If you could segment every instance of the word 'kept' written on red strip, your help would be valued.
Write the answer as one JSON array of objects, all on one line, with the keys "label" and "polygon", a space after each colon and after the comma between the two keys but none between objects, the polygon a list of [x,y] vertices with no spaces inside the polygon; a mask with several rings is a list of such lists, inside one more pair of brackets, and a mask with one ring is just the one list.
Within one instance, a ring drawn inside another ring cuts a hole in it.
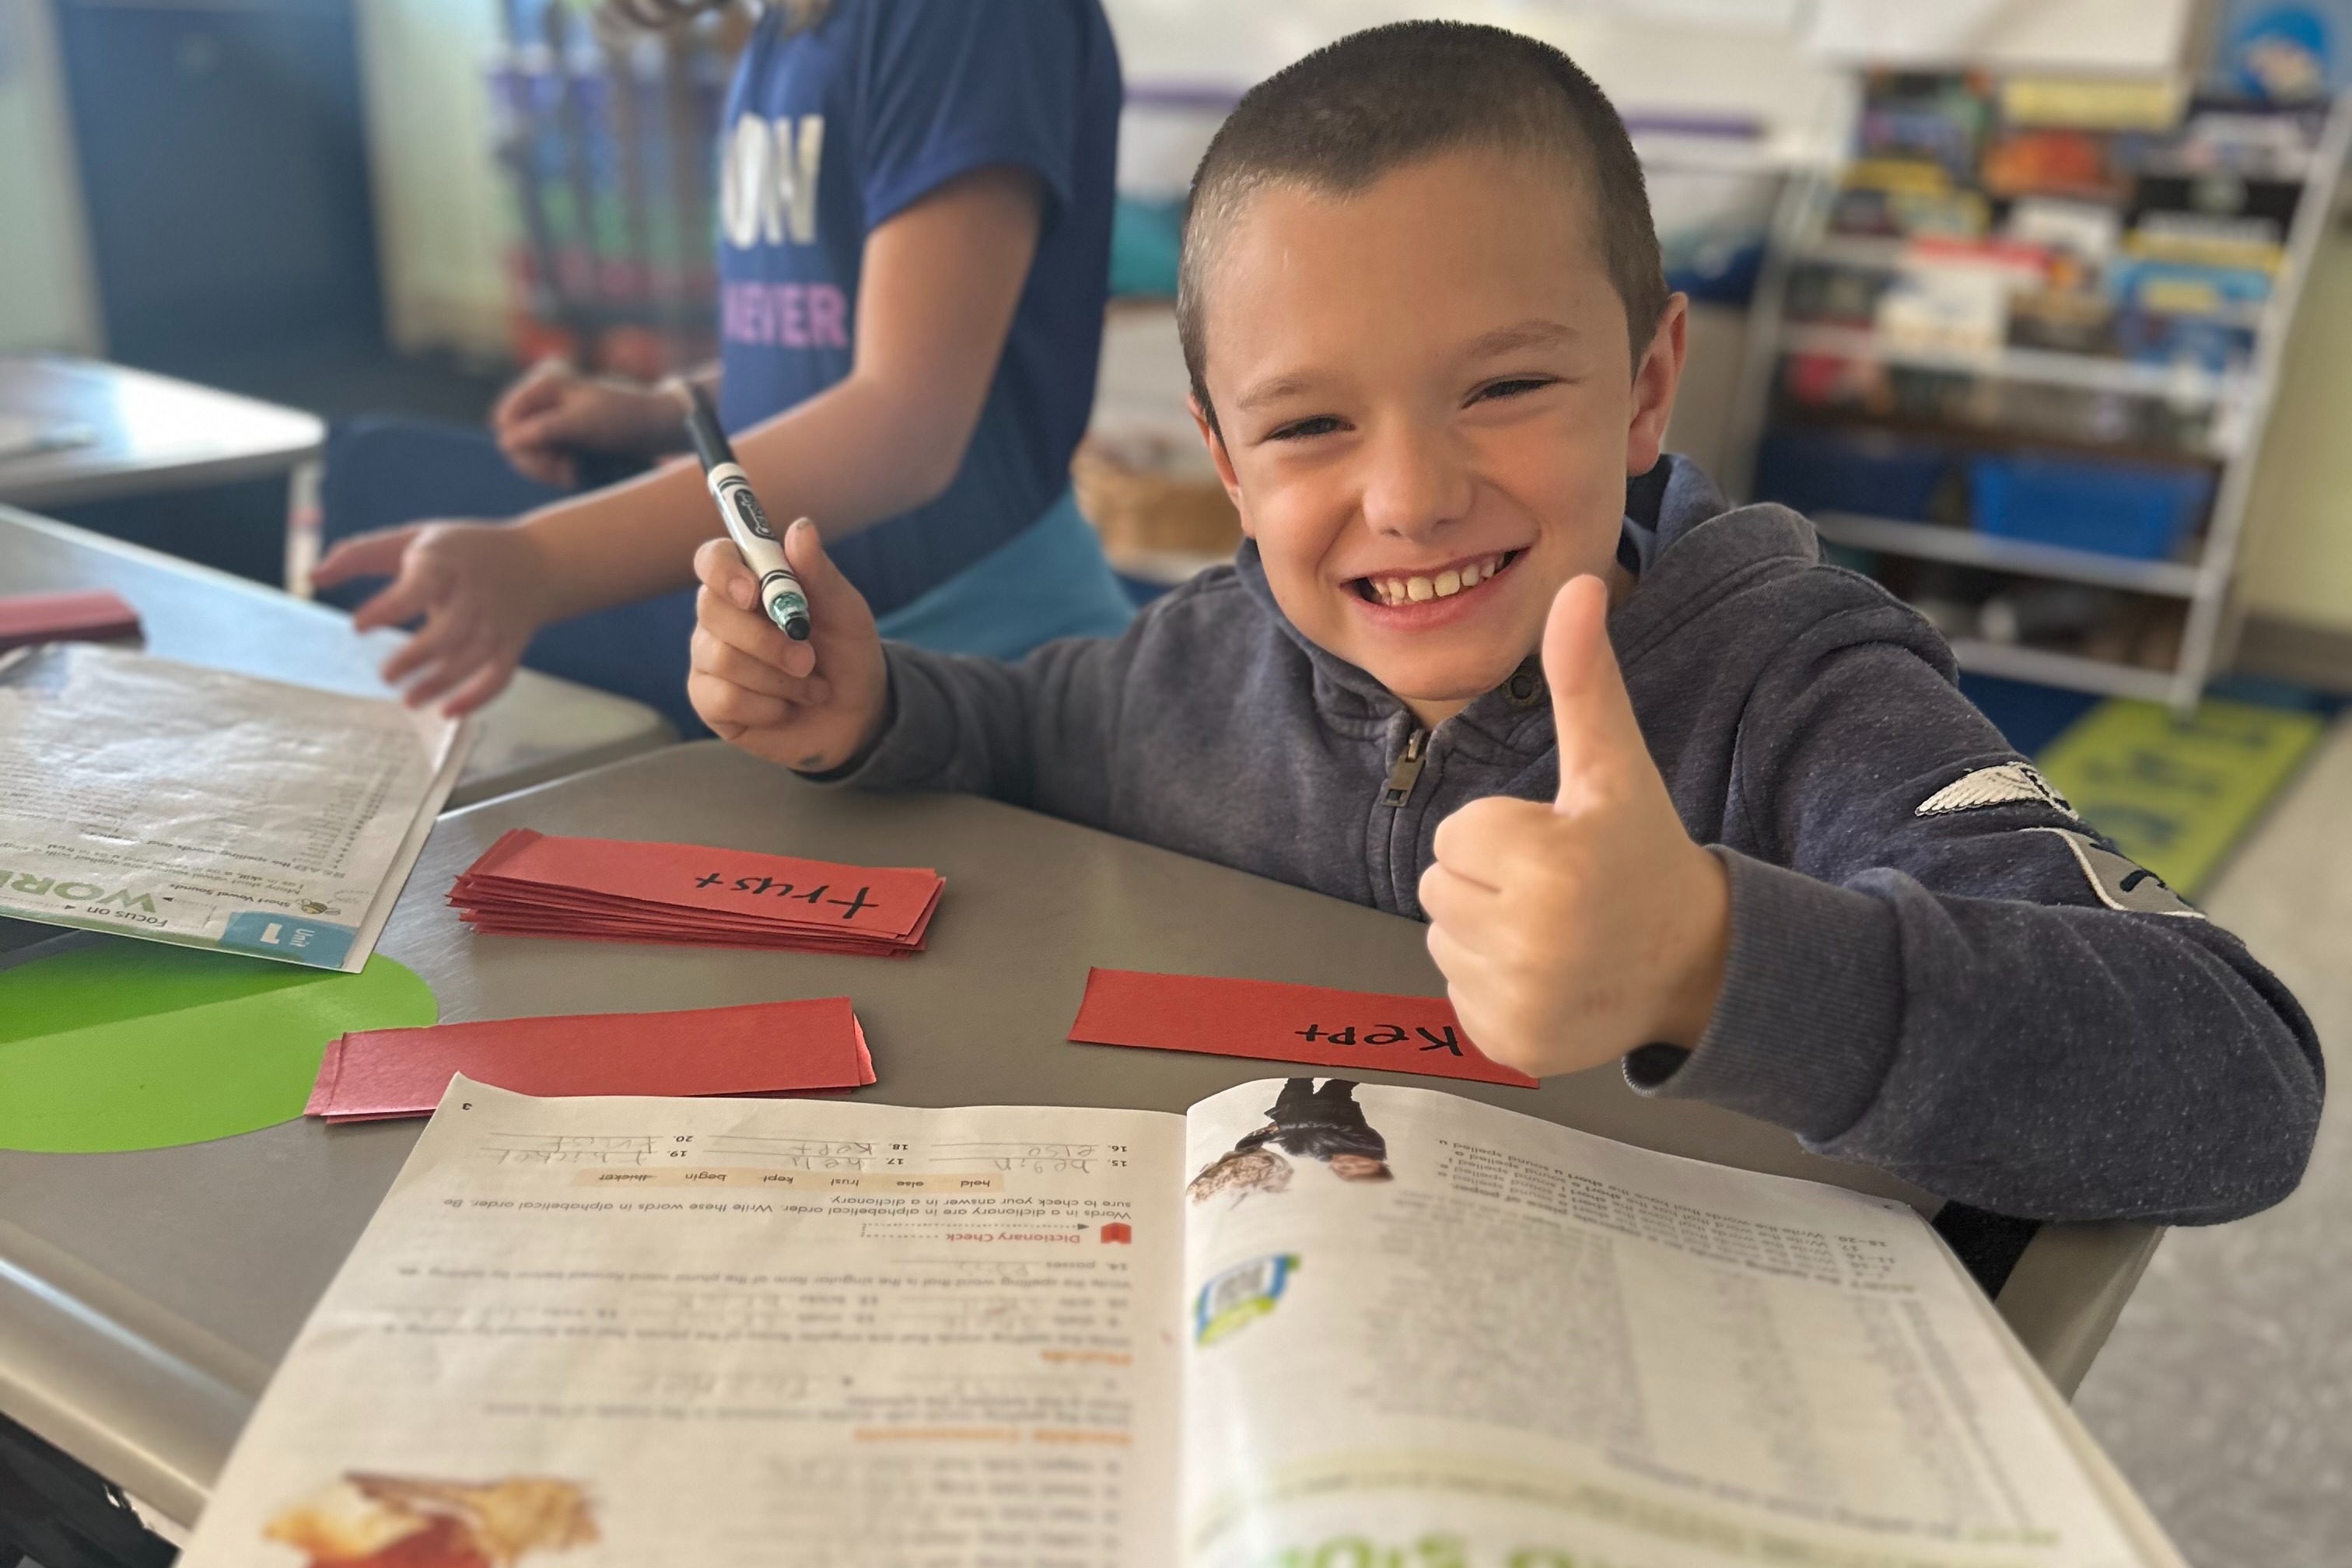
[{"label": "word 'kept' written on red strip", "polygon": [[1252,1059],[1379,1070],[1533,1088],[1537,1079],[1486,1058],[1467,1038],[1448,1003],[1441,998],[1391,995],[1267,982],[1098,969],[1090,970],[1083,1003],[1068,1037],[1073,1042],[1221,1055]]}]

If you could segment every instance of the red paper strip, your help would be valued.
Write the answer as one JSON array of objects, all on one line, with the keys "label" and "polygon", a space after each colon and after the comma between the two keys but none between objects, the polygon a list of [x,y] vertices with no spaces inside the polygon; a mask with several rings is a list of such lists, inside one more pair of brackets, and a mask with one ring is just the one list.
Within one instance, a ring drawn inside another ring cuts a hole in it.
[{"label": "red paper strip", "polygon": [[503,835],[454,884],[448,896],[466,922],[485,934],[734,947],[863,956],[901,956],[921,950],[945,884],[931,869],[862,868],[796,858],[681,845],[551,837],[519,828]]},{"label": "red paper strip", "polygon": [[0,651],[36,643],[62,640],[112,640],[135,636],[142,627],[136,610],[119,595],[106,589],[40,593],[0,597]]},{"label": "red paper strip", "polygon": [[929,869],[898,868],[871,868],[789,857],[687,845],[550,837],[519,828],[508,833],[457,880],[451,900],[465,906],[496,902],[509,888],[519,897],[545,896],[553,889],[593,897],[573,906],[608,908],[615,901],[649,910],[698,910],[769,927],[805,927],[906,941],[920,930],[938,895],[941,879]]},{"label": "red paper strip", "polygon": [[863,1032],[846,996],[674,1012],[546,1016],[358,1032],[343,1036],[329,1047],[305,1113],[338,1121],[427,1115],[437,1105],[454,1073],[519,1093],[545,1096],[625,1095],[708,1096],[847,1089],[877,1081]]},{"label": "red paper strip", "polygon": [[729,934],[793,942],[833,941],[865,944],[919,945],[937,901],[941,884],[935,884],[930,903],[919,914],[914,929],[902,936],[889,936],[820,923],[768,921],[701,910],[646,904],[634,900],[606,900],[526,884],[517,892],[507,884],[461,877],[450,895],[467,920],[478,917],[505,922],[564,924],[583,921],[612,925],[672,929],[698,934]]},{"label": "red paper strip", "polygon": [[1255,981],[1140,973],[1091,968],[1080,1010],[1068,1038],[1075,1042],[1174,1050],[1345,1068],[1365,1068],[1533,1088],[1537,1079],[1488,1059],[1469,1042],[1447,1001]]},{"label": "red paper strip", "polygon": [[[812,917],[800,910],[761,911],[719,910],[680,904],[667,904],[467,873],[453,885],[452,900],[461,904],[522,912],[544,912],[562,918],[583,913],[608,917],[692,921],[698,928],[824,934],[845,933],[861,940],[902,940],[911,932],[879,931],[819,913]],[[914,929],[919,930],[928,915],[928,905],[915,916]],[[830,890],[830,884],[817,883],[814,890]],[[932,882],[932,902],[940,883]]]},{"label": "red paper strip", "polygon": [[475,931],[490,935],[660,945],[719,946],[745,950],[895,958],[909,957],[923,950],[919,942],[906,944],[825,941],[791,934],[756,937],[697,931],[665,930],[581,920],[549,921],[480,916],[467,910],[459,918]]}]

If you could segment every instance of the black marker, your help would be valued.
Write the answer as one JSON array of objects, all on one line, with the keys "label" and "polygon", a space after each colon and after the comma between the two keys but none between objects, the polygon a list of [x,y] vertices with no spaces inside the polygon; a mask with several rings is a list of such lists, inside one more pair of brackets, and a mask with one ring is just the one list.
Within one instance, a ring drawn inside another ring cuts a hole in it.
[{"label": "black marker", "polygon": [[771,620],[794,640],[806,641],[812,633],[805,592],[790,568],[782,547],[702,391],[689,385],[687,430],[706,473],[707,483],[730,540],[759,581],[759,595]]}]

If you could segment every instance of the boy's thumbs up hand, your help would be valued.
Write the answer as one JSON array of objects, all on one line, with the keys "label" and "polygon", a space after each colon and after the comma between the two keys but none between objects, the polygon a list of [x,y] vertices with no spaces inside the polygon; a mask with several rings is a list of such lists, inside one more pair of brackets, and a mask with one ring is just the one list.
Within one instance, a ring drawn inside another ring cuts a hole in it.
[{"label": "boy's thumbs up hand", "polygon": [[803,518],[784,531],[784,554],[808,599],[812,633],[806,641],[794,641],[772,622],[759,603],[757,580],[728,538],[708,540],[697,552],[697,626],[691,642],[688,693],[693,707],[719,737],[758,756],[805,773],[838,767],[862,752],[881,728],[887,706],[887,678],[875,620],[862,595],[830,562],[814,525]]},{"label": "boy's thumbs up hand", "polygon": [[1714,1010],[1728,940],[1728,886],[1720,862],[1688,837],[1643,741],[1606,634],[1607,585],[1589,574],[1563,585],[1549,614],[1541,658],[1553,699],[1560,780],[1554,804],[1493,796],[1470,803],[1440,824],[1419,896],[1431,922],[1428,942],[1466,1032],[1490,1058],[1538,1076],[1600,1066],[1649,1042],[1696,1046]]}]

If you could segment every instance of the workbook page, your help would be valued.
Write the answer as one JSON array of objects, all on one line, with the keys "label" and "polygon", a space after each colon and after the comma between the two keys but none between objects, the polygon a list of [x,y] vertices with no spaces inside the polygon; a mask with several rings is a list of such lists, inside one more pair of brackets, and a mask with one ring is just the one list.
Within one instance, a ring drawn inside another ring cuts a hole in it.
[{"label": "workbook page", "polygon": [[1705,1568],[1768,1563],[1949,1568],[2119,1568],[2140,1563],[1972,1286],[1911,1210],[1874,1197],[1654,1154],[1449,1096],[1331,1078],[1248,1084],[1195,1106],[1188,1121],[1183,1561],[1202,1565],[1362,1563],[1412,1568]]},{"label": "workbook page", "polygon": [[472,728],[394,701],[310,689],[89,645],[56,644],[0,657],[0,914],[354,972],[363,965],[461,763]]},{"label": "workbook page", "polygon": [[1060,1108],[933,1110],[787,1100],[631,1099],[532,1100],[459,1079],[268,1388],[183,1560],[191,1568],[296,1568],[362,1563],[583,1568],[793,1563],[802,1568],[972,1568],[1003,1563],[1151,1568],[1172,1562],[1182,1122],[1172,1115]]}]

